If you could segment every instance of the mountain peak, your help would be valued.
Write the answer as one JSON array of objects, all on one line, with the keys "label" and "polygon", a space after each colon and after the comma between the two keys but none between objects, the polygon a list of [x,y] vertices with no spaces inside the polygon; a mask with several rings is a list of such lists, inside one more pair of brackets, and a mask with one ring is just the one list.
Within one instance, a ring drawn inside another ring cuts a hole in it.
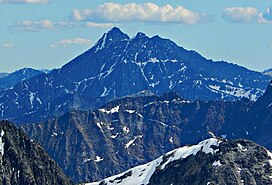
[{"label": "mountain peak", "polygon": [[113,27],[111,30],[106,33],[107,38],[112,41],[114,42],[124,40],[128,40],[130,39],[128,35],[123,32],[117,27]]},{"label": "mountain peak", "polygon": [[100,50],[108,46],[112,43],[124,40],[128,40],[130,39],[128,35],[122,32],[119,28],[115,27],[114,26],[111,30],[106,33],[103,34],[103,35],[98,41],[95,46],[96,47],[96,51]]},{"label": "mountain peak", "polygon": [[120,34],[118,33],[126,34],[124,33],[119,29],[121,28],[115,27],[114,27],[107,32],[109,34],[111,33],[116,34]]},{"label": "mountain peak", "polygon": [[142,32],[138,32],[135,37],[135,38],[139,38],[148,37]]}]

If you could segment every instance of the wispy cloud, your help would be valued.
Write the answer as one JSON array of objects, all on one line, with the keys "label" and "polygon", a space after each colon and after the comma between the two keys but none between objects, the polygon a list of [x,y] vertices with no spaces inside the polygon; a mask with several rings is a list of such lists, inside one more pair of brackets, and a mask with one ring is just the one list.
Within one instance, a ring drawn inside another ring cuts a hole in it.
[{"label": "wispy cloud", "polygon": [[0,0],[0,4],[45,4],[51,2],[48,0]]},{"label": "wispy cloud", "polygon": [[225,9],[224,9],[222,14],[223,18],[224,18],[229,21],[239,23],[248,23],[253,21],[257,21],[259,16],[258,14],[258,10],[256,8],[250,7],[230,7]]},{"label": "wispy cloud", "polygon": [[261,19],[260,17],[260,22],[267,23],[272,23],[272,6],[268,8],[266,8],[268,9],[264,12],[260,14],[260,15]]},{"label": "wispy cloud", "polygon": [[60,46],[62,47],[66,47],[70,45],[91,45],[92,43],[93,42],[89,39],[79,38],[74,38],[72,39],[64,39],[52,44],[51,43],[51,48],[55,48]]},{"label": "wispy cloud", "polygon": [[222,13],[222,17],[227,20],[231,22],[238,23],[255,23],[272,23],[272,7],[268,8],[267,9],[265,12],[261,12],[257,10],[259,9],[252,7],[228,7],[230,8],[225,8]]},{"label": "wispy cloud", "polygon": [[3,42],[2,47],[6,48],[10,48],[8,49],[13,48],[14,48],[14,45],[10,43],[4,43]]},{"label": "wispy cloud", "polygon": [[85,25],[87,27],[102,28],[107,28],[115,26],[115,24],[111,23],[102,23],[90,22],[86,22]]},{"label": "wispy cloud", "polygon": [[72,22],[66,22],[62,21],[56,22],[49,20],[34,21],[28,20],[23,20],[25,21],[18,22],[11,28],[15,28],[13,29],[17,30],[36,31],[47,30],[57,30],[61,29],[70,28],[74,27],[76,25]]},{"label": "wispy cloud", "polygon": [[73,17],[76,21],[104,22],[117,23],[127,22],[131,21],[140,22],[148,22],[167,23],[190,24],[195,24],[203,21],[207,18],[206,14],[201,14],[185,8],[181,6],[174,7],[168,4],[163,6],[159,6],[154,3],[146,3],[142,4],[132,3],[125,4],[115,3],[109,2],[111,3],[106,3],[99,6],[93,9],[87,9],[81,10],[77,9],[73,9],[72,13]]}]

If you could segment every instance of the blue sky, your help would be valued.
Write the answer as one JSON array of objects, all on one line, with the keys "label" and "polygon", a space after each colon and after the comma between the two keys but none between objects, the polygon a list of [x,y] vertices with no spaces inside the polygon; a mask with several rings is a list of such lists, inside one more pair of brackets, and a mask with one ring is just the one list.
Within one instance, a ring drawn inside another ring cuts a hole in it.
[{"label": "blue sky", "polygon": [[0,0],[0,72],[10,72],[23,67],[30,67],[39,69],[44,68],[50,69],[58,68],[89,48],[106,32],[114,26],[120,27],[122,31],[133,37],[139,31],[143,32],[150,36],[156,35],[173,40],[179,45],[198,52],[208,59],[223,60],[241,65],[251,69],[261,71],[272,67],[272,1],[266,0],[178,0],[167,1],[163,0],[153,1],[132,1],[116,0],[112,1],[68,0]]}]

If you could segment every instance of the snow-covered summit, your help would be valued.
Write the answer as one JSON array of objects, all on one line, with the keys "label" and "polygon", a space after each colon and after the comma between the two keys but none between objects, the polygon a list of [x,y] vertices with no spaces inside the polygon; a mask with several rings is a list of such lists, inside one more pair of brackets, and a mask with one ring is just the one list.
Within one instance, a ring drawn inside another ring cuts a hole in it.
[{"label": "snow-covered summit", "polygon": [[[143,185],[147,185],[148,184],[151,177],[157,169],[158,170],[164,170],[167,166],[168,164],[178,160],[184,159],[192,155],[196,155],[198,152],[202,152],[206,154],[213,154],[217,152],[219,152],[219,150],[214,149],[213,146],[218,146],[221,142],[221,141],[215,138],[211,138],[206,140],[205,140],[196,145],[182,147],[169,152],[162,156],[146,164],[135,167],[125,172],[108,178],[104,180],[102,184],[109,185]],[[95,182],[93,183],[88,183],[85,185],[98,185],[102,182]]]},{"label": "snow-covered summit", "polygon": [[123,173],[105,179],[99,182],[88,183],[85,185],[158,185],[166,185],[181,184],[185,185],[198,184],[208,185],[223,184],[259,184],[264,185],[272,183],[272,155],[270,151],[250,141],[244,140],[240,140],[230,141],[213,138],[202,141],[198,145],[187,146],[171,151],[155,160],[143,165],[135,167]]},{"label": "snow-covered summit", "polygon": [[269,76],[250,70],[240,66],[225,62],[214,62],[205,58],[196,52],[187,50],[179,46],[172,41],[158,36],[148,37],[142,33],[138,33],[134,38],[130,39],[128,35],[124,33],[118,28],[114,27],[109,32],[105,33],[95,46],[77,57],[65,65],[60,69],[53,70],[48,74],[42,74],[18,84],[13,89],[5,90],[0,93],[0,118],[12,120],[18,122],[38,122],[53,116],[65,113],[72,109],[80,109],[87,110],[93,108],[97,108],[102,105],[107,101],[126,96],[147,90],[157,95],[161,95],[167,92],[178,92],[184,99],[191,100],[237,100],[244,97],[255,100],[263,94],[270,80]]}]

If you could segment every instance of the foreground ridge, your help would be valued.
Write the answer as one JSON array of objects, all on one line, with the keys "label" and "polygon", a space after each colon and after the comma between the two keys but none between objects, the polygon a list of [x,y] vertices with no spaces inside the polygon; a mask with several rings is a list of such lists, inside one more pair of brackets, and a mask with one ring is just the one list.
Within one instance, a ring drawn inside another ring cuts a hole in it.
[{"label": "foreground ridge", "polygon": [[203,141],[196,145],[182,147],[167,153],[157,159],[146,164],[135,167],[123,173],[105,179],[99,182],[87,183],[84,185],[124,185],[128,184],[133,185],[149,185],[182,184],[186,185],[193,184],[205,184],[214,185],[223,183],[224,184],[272,184],[272,156],[271,152],[260,146],[250,141],[244,140],[227,141],[216,138],[212,138]]},{"label": "foreground ridge", "polygon": [[[127,170],[135,166],[149,162],[170,151],[186,144],[193,144],[210,137],[207,133],[211,131],[214,135],[229,139],[234,139],[243,138],[251,140],[272,150],[271,134],[272,96],[272,83],[270,83],[265,94],[255,102],[244,99],[234,102],[212,101],[207,102],[199,101],[189,101],[185,100],[176,93],[167,93],[162,96],[158,96],[147,93],[142,93],[113,101],[108,103],[97,109],[86,111],[73,111],[60,117],[47,121],[43,123],[24,125],[24,129],[27,134],[42,145],[50,155],[75,182],[84,182],[97,181],[122,172]],[[108,166],[114,166],[114,168],[108,168]]]},{"label": "foreground ridge", "polygon": [[0,180],[0,184],[10,184],[25,185],[29,184],[36,185],[70,185],[74,184],[69,180],[58,166],[37,143],[30,139],[20,130],[10,123],[6,121],[0,121]]}]

